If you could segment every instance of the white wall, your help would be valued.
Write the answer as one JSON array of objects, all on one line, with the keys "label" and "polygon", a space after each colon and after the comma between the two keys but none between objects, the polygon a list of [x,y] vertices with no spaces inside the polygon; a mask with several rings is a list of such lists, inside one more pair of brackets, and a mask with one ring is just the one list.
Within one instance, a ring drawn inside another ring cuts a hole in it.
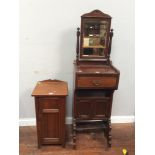
[{"label": "white wall", "polygon": [[75,58],[76,40],[76,29],[80,24],[80,16],[95,9],[98,9],[112,16],[112,28],[114,29],[114,33],[111,58],[115,66],[119,69],[121,74],[120,79],[119,87],[116,92],[115,90],[113,106],[112,115],[134,115],[134,0],[93,0],[95,1],[87,0],[20,0],[20,118],[30,118],[35,117],[34,100],[31,96],[32,91],[37,81],[51,78],[52,79],[58,79],[67,81],[69,88],[69,96],[67,102],[67,117],[72,115],[73,73],[73,62]]}]

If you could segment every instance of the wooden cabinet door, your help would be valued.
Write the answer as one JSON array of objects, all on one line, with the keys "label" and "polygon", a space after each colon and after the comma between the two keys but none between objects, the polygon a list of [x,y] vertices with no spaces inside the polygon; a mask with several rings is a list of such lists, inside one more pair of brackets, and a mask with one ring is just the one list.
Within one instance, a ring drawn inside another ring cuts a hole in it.
[{"label": "wooden cabinet door", "polygon": [[93,103],[93,119],[102,119],[106,117],[107,117],[108,113],[108,110],[110,105],[108,100],[100,99],[96,99],[98,100],[94,100]]},{"label": "wooden cabinet door", "polygon": [[64,135],[63,130],[66,128],[64,127],[65,121],[65,117],[64,113],[65,105],[64,107],[65,101],[63,98],[40,98],[39,101],[39,117],[41,138],[41,143],[44,144],[61,144],[64,137]]},{"label": "wooden cabinet door", "polygon": [[109,99],[77,99],[76,102],[76,117],[80,119],[103,119],[107,117],[108,116],[109,106],[110,106]]},{"label": "wooden cabinet door", "polygon": [[91,118],[92,110],[92,105],[91,100],[87,99],[77,99],[76,102],[76,117],[82,119],[90,119]]}]

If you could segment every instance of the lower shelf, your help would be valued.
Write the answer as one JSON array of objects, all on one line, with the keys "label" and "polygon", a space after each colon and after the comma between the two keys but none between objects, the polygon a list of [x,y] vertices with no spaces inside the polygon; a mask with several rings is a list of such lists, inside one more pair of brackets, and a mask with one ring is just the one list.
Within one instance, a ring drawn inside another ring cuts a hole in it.
[{"label": "lower shelf", "polygon": [[76,131],[85,131],[98,130],[102,130],[107,128],[107,121],[99,120],[78,120],[76,123]]},{"label": "lower shelf", "polygon": [[76,149],[76,134],[81,131],[83,132],[87,132],[91,131],[94,132],[94,130],[99,130],[104,132],[104,137],[106,138],[107,142],[107,148],[110,147],[111,147],[111,122],[110,118],[106,118],[103,120],[77,120],[75,117],[73,120],[73,148]]}]

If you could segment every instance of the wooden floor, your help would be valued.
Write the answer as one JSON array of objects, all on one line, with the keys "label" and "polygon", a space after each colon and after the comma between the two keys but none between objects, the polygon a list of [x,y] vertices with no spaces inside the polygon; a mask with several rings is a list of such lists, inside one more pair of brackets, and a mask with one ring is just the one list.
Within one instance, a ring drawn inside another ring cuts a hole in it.
[{"label": "wooden floor", "polygon": [[128,150],[128,155],[134,155],[135,153],[135,146],[134,129],[134,125],[132,124],[112,124],[112,147],[108,150],[104,149],[106,148],[106,142],[104,137],[103,132],[97,131],[99,132],[79,133],[77,136],[77,149],[75,150],[72,149],[70,126],[67,126],[67,134],[67,139],[66,148],[62,148],[62,146],[56,145],[44,146],[40,148],[42,149],[37,149],[37,142],[36,127],[20,127],[19,132],[20,137],[19,142],[20,142],[19,146],[20,148],[19,149],[20,155],[122,155],[122,149],[125,148]]}]

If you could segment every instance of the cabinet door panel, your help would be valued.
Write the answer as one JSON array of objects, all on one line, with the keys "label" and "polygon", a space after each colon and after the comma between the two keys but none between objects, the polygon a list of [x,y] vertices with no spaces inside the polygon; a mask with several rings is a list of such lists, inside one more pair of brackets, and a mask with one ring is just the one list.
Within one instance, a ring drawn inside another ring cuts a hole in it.
[{"label": "cabinet door panel", "polygon": [[96,119],[101,119],[107,117],[108,113],[109,104],[108,100],[94,100],[93,105],[93,118]]},{"label": "cabinet door panel", "polygon": [[91,118],[91,114],[92,104],[90,100],[84,99],[78,99],[76,102],[76,113],[77,117],[83,119],[87,119]]},{"label": "cabinet door panel", "polygon": [[62,121],[61,117],[62,109],[64,106],[64,101],[63,99],[55,98],[40,98],[39,101],[39,116],[40,124],[41,136],[41,140],[43,144],[57,144],[61,143],[62,131],[62,126],[61,128]]},{"label": "cabinet door panel", "polygon": [[41,125],[42,133],[42,140],[44,144],[53,143],[58,143],[60,140],[60,134],[59,130],[60,128],[59,124],[60,120],[58,119],[60,119],[59,112],[55,113],[52,112],[48,113],[43,113],[42,120],[42,127]]}]

